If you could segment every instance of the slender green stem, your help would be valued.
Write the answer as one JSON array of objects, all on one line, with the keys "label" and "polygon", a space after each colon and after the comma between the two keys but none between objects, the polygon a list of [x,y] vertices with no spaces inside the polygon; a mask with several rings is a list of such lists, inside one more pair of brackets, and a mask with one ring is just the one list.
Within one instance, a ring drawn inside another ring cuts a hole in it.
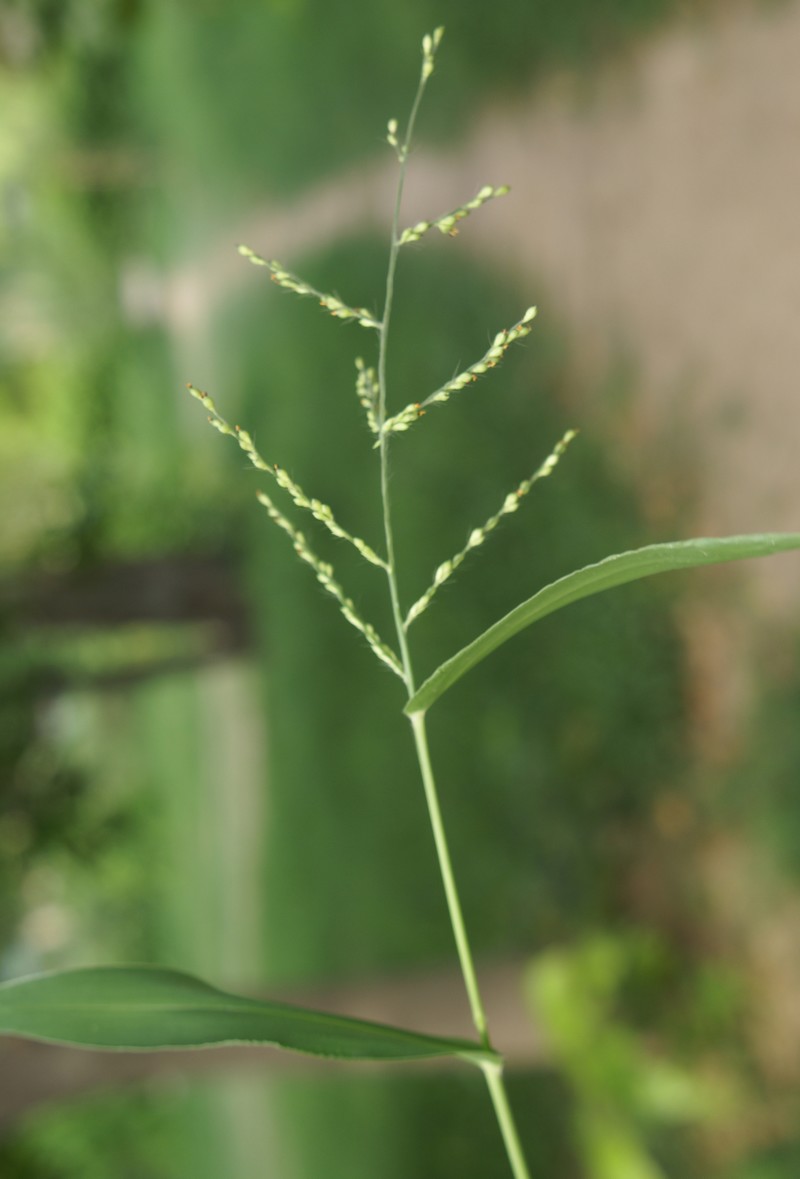
[{"label": "slender green stem", "polygon": [[504,1142],[509,1162],[515,1179],[531,1179],[522,1148],[509,1102],[501,1068],[494,1065],[487,1065],[482,1067]]},{"label": "slender green stem", "polygon": [[449,853],[427,741],[424,714],[416,713],[410,718],[440,870],[463,977],[471,1009],[474,1024],[484,1046],[490,1048],[486,1016],[481,997],[472,955]]},{"label": "slender green stem", "polygon": [[391,243],[386,282],[384,312],[380,329],[379,359],[378,364],[379,397],[378,425],[381,432],[381,466],[383,471],[386,465],[388,437],[384,435],[382,430],[386,417],[386,361],[389,323],[392,309],[397,259],[400,247],[399,222],[410,148],[419,107],[425,90],[427,76],[423,71],[409,118],[403,144],[400,150],[400,168],[393,214]]},{"label": "slender green stem", "polygon": [[407,690],[411,696],[414,690],[413,673],[400,605],[396,569],[393,531],[390,507],[388,449],[390,436],[382,431],[387,415],[387,390],[386,363],[389,328],[392,310],[397,259],[400,247],[399,236],[399,221],[411,142],[419,108],[428,76],[423,71],[411,110],[403,144],[400,150],[400,167],[393,216],[383,315],[379,333],[378,383],[379,389],[377,422],[380,433],[380,464],[384,530],[387,555],[387,574],[394,621],[399,643]]},{"label": "slender green stem", "polygon": [[[387,561],[386,570],[394,620],[402,661],[405,685],[410,699],[415,690],[413,669],[399,595],[389,489],[389,434],[382,432],[387,410],[386,359],[398,252],[400,247],[399,219],[411,140],[418,110],[428,75],[423,71],[400,152],[400,170],[393,219],[383,318],[380,326],[378,371],[379,399],[377,419],[380,436],[380,479]],[[410,719],[441,876],[461,969],[475,1027],[481,1042],[487,1048],[491,1047],[487,1021],[452,865],[428,746],[424,713],[416,713]],[[483,1070],[514,1179],[531,1179],[522,1151],[500,1068],[494,1067]]]}]

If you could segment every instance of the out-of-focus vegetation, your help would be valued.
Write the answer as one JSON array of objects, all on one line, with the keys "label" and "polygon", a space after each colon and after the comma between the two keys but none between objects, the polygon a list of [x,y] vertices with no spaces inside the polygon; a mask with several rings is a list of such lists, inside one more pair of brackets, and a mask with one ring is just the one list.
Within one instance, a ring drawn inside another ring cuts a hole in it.
[{"label": "out-of-focus vegetation", "polygon": [[[679,983],[678,970],[693,971],[690,962],[677,963],[674,952],[653,933],[640,930],[627,934],[591,936],[564,949],[550,949],[533,962],[527,979],[532,1008],[543,1022],[556,1058],[573,1090],[576,1145],[588,1179],[661,1179],[679,1168],[683,1174],[692,1163],[673,1136],[663,1132],[673,1126],[693,1127],[737,1115],[743,1095],[726,1089],[720,1078],[709,1078],[696,1068],[657,1054],[645,1044],[642,1028],[637,1028],[636,996],[663,1000],[648,1013],[649,1035],[657,1028],[675,1054],[685,1048],[685,1026],[699,1016],[710,1043],[723,1031],[729,1038],[742,1011],[724,976],[713,980],[719,995],[730,997],[722,1016],[727,1028],[703,1009],[703,989],[693,977]],[[663,1003],[665,979],[670,976],[686,1007],[678,1011]]]},{"label": "out-of-focus vegetation", "polygon": [[[381,153],[384,119],[406,108],[421,32],[443,22],[449,35],[421,136],[450,146],[489,97],[524,92],[549,68],[590,71],[677,9],[672,0],[503,0],[492,8],[460,0],[338,7],[311,0],[17,0],[0,4],[0,623],[0,964],[7,975],[55,964],[142,957],[197,969],[219,983],[299,982],[441,963],[451,944],[405,731],[385,729],[397,695],[252,504],[253,474],[209,431],[181,388],[187,377],[212,385],[221,404],[361,534],[378,535],[378,499],[363,496],[372,457],[353,392],[353,358],[364,339],[250,278],[209,323],[196,363],[168,305],[169,280],[216,241],[235,240],[237,219],[266,198],[290,198],[338,168]],[[797,1094],[752,1047],[747,1010],[761,995],[748,963],[696,908],[694,871],[713,825],[686,750],[686,671],[671,611],[673,587],[637,586],[542,625],[536,647],[497,653],[488,678],[460,687],[433,722],[448,811],[470,927],[483,954],[530,953],[584,938],[640,926],[656,955],[623,968],[620,1004],[645,1047],[625,1064],[637,1085],[654,1041],[696,1078],[713,1064],[790,1110]],[[307,1079],[235,1093],[216,1082],[85,1103],[37,1116],[0,1147],[0,1170],[11,1179],[250,1174],[267,1157],[287,1175],[484,1175],[495,1132],[477,1078]],[[561,334],[551,317],[488,385],[399,445],[395,493],[409,505],[398,539],[419,585],[515,480],[529,473],[576,414]],[[604,443],[584,435],[559,470],[420,621],[418,642],[430,668],[547,577],[653,537]],[[413,253],[400,276],[392,380],[396,389],[426,389],[478,353],[486,335],[547,291],[518,291],[442,249]],[[724,819],[743,847],[766,836],[795,874],[790,805],[797,772],[794,680],[788,669],[765,704]],[[114,569],[148,566],[157,593],[168,565],[179,590],[199,558],[235,572],[248,597],[249,633],[223,593],[199,621],[175,608],[142,622],[147,585],[104,626],[24,622],[34,586],[46,610]],[[659,1159],[666,1175],[786,1179],[797,1170],[790,1116],[770,1121],[753,1101],[737,1118],[753,1122],[737,1149],[696,1128],[625,1124],[643,1157]],[[612,1069],[575,1084],[580,1058],[559,1055],[553,1068],[514,1082],[533,1169],[565,1179],[595,1179],[571,1126],[614,1097]],[[382,244],[364,238],[290,263],[318,285],[378,306],[382,285]],[[258,754],[261,714],[269,734],[269,802],[252,812],[264,831],[257,892],[242,916],[238,851],[221,833],[267,789]],[[247,683],[255,721],[213,664],[218,654],[246,649],[258,676]],[[355,715],[334,688],[343,676],[360,702]],[[581,396],[616,393],[602,378]],[[677,991],[683,1019],[665,1016]],[[337,548],[343,575],[357,575]]]}]

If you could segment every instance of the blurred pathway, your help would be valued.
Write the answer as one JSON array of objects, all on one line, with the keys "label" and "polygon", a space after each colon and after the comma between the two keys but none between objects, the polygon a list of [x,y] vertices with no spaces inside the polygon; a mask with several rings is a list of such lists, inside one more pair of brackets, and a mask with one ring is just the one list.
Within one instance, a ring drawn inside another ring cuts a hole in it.
[{"label": "blurred pathway", "polygon": [[[691,482],[695,532],[793,529],[800,523],[800,486],[795,475],[800,359],[800,234],[797,211],[800,188],[800,1],[779,4],[733,3],[713,18],[676,25],[599,79],[588,102],[568,79],[557,79],[519,103],[487,109],[460,150],[452,155],[416,153],[410,176],[407,221],[458,205],[486,182],[511,182],[513,194],[483,210],[464,227],[462,243],[512,273],[523,289],[546,290],[540,311],[566,323],[575,340],[575,368],[586,396],[574,409],[580,423],[598,408],[635,477],[652,479],[654,455],[673,489],[684,479]],[[237,239],[292,265],[298,254],[362,225],[386,226],[396,172],[387,151],[386,161],[338,176],[290,206],[261,209],[201,259],[172,274],[154,298],[132,282],[129,303],[170,319],[187,373],[215,369],[208,351],[207,323],[234,288],[264,280],[235,254]],[[753,566],[752,581],[760,608],[788,617],[800,592],[800,565],[790,557]],[[615,424],[592,400],[613,363],[627,365],[632,393]]]}]

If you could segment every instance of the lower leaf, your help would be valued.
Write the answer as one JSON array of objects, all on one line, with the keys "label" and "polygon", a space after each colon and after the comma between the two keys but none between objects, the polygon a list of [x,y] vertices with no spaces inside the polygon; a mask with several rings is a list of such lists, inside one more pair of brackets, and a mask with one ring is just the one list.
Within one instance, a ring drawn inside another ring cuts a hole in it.
[{"label": "lower leaf", "polygon": [[347,1060],[396,1061],[455,1056],[480,1066],[500,1063],[496,1054],[466,1040],[440,1038],[384,1025],[226,993],[190,975],[173,970],[143,966],[85,968],[34,976],[0,984],[0,1032],[81,1047],[127,1050],[193,1048],[236,1043],[268,1045],[319,1056]]}]

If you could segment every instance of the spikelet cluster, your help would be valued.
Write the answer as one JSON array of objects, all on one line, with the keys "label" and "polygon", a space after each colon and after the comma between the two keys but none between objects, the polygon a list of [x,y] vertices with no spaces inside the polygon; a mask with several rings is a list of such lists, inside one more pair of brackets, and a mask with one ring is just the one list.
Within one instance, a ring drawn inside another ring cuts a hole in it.
[{"label": "spikelet cluster", "polygon": [[519,321],[510,328],[501,330],[496,334],[490,347],[480,360],[450,380],[421,402],[411,403],[398,413],[384,421],[383,433],[387,434],[405,431],[424,414],[427,407],[448,401],[452,394],[465,388],[498,364],[511,344],[529,334],[532,329],[530,325],[537,313],[536,307],[529,307]]},{"label": "spikelet cluster", "polygon": [[363,540],[349,533],[336,521],[330,506],[315,498],[308,497],[302,489],[283,468],[274,465],[272,472],[279,486],[287,491],[297,506],[309,511],[315,519],[324,524],[331,534],[352,544],[368,562],[385,570],[389,569],[386,562]]},{"label": "spikelet cluster", "polygon": [[423,57],[419,88],[403,142],[398,139],[398,122],[396,118],[392,118],[388,121],[387,128],[386,140],[394,149],[399,162],[404,165],[408,158],[411,134],[417,109],[428,80],[434,71],[435,61],[435,55],[444,33],[444,27],[439,27],[431,34],[426,34],[422,41],[422,53]]},{"label": "spikelet cluster", "polygon": [[339,583],[335,580],[333,567],[319,558],[309,546],[304,535],[284,516],[265,492],[259,490],[257,497],[260,503],[266,508],[271,519],[288,534],[292,541],[296,554],[313,569],[318,581],[338,602],[341,612],[347,621],[364,635],[369,645],[379,659],[394,671],[399,677],[403,679],[403,668],[397,655],[380,637],[374,628],[359,616],[351,599],[347,597]]},{"label": "spikelet cluster", "polygon": [[[192,385],[188,385],[189,392],[202,404],[209,414],[209,422],[221,433],[233,437],[255,467],[272,475],[280,487],[286,491],[297,506],[307,510],[335,536],[350,542],[368,562],[388,571],[388,565],[366,542],[352,535],[339,525],[328,505],[307,495],[283,468],[267,462],[258,451],[249,432],[237,426],[231,426],[218,412],[214,401],[210,395]],[[403,677],[403,670],[399,658],[380,637],[374,628],[359,616],[351,599],[347,597],[335,577],[332,565],[322,561],[309,546],[304,536],[279,510],[265,492],[259,491],[256,496],[267,509],[271,518],[290,536],[298,556],[313,568],[319,582],[335,597],[346,620],[363,634],[375,654],[398,675]]]},{"label": "spikelet cluster", "polygon": [[430,77],[434,70],[434,63],[435,55],[444,33],[444,26],[436,27],[433,34],[427,34],[423,37],[422,44],[423,53],[422,80],[423,84]]},{"label": "spikelet cluster", "polygon": [[397,119],[390,119],[388,124],[386,124],[386,142],[392,147],[394,147],[398,162],[402,164],[406,154],[406,148],[397,137]]},{"label": "spikelet cluster", "polygon": [[258,451],[249,432],[238,426],[231,426],[218,412],[212,398],[204,392],[189,384],[189,392],[201,402],[209,413],[209,422],[221,433],[232,436],[255,467],[272,475],[280,487],[287,491],[297,506],[310,512],[314,518],[322,522],[331,534],[350,543],[371,564],[387,570],[387,564],[364,540],[351,534],[338,523],[330,506],[315,498],[309,497],[295,480],[282,468],[265,460]]},{"label": "spikelet cluster", "polygon": [[379,387],[375,368],[365,366],[363,359],[359,357],[355,362],[357,370],[356,392],[359,401],[365,411],[369,429],[374,434],[380,433],[377,419],[379,399]]},{"label": "spikelet cluster", "polygon": [[435,571],[432,583],[426,591],[411,607],[404,621],[404,628],[406,631],[413,621],[421,615],[430,603],[438,590],[452,575],[471,551],[483,544],[488,534],[496,528],[503,516],[516,512],[524,496],[529,492],[534,483],[550,475],[569,444],[576,437],[577,431],[570,429],[565,433],[545,460],[529,478],[521,482],[516,489],[506,496],[500,509],[480,527],[472,530],[463,549],[453,557],[441,564]]},{"label": "spikelet cluster", "polygon": [[505,185],[494,187],[490,185],[485,185],[472,200],[447,213],[432,221],[421,221],[403,231],[399,239],[399,244],[403,245],[417,241],[433,228],[438,229],[442,234],[455,237],[458,233],[458,224],[472,212],[478,209],[488,201],[505,195],[510,191],[509,186]]},{"label": "spikelet cluster", "polygon": [[353,308],[343,302],[338,296],[321,292],[289,271],[278,261],[263,258],[247,246],[241,244],[238,248],[239,253],[255,265],[267,268],[270,272],[271,278],[277,285],[300,295],[315,297],[321,306],[337,319],[354,321],[362,326],[379,330],[382,323],[366,308]]}]

